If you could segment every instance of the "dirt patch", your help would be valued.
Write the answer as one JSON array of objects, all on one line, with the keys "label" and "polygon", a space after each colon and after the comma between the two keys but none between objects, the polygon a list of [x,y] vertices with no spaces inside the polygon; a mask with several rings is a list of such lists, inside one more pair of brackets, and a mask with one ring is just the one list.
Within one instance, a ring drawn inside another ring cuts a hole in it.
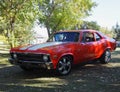
[{"label": "dirt patch", "polygon": [[[114,52],[112,54],[112,59],[110,63],[108,64],[103,65],[98,63],[94,64],[89,64],[85,66],[79,67],[81,66],[74,67],[69,75],[65,76],[57,76],[52,73],[53,72],[45,71],[41,71],[25,72],[21,70],[18,66],[11,66],[10,64],[6,63],[0,63],[0,91],[11,92],[120,92],[120,48],[119,48]],[[7,58],[8,55],[3,55],[2,58]]]}]

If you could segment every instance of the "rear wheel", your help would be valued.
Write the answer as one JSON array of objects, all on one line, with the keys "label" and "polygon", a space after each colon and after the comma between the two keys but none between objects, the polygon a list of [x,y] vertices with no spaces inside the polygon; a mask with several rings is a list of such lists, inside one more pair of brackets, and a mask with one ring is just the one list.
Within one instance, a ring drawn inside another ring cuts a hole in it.
[{"label": "rear wheel", "polygon": [[110,50],[106,50],[103,54],[100,59],[100,62],[104,64],[108,63],[111,59],[111,54]]},{"label": "rear wheel", "polygon": [[70,73],[72,66],[72,58],[69,56],[65,56],[63,57],[58,61],[57,68],[56,69],[58,74],[61,75],[66,75]]}]

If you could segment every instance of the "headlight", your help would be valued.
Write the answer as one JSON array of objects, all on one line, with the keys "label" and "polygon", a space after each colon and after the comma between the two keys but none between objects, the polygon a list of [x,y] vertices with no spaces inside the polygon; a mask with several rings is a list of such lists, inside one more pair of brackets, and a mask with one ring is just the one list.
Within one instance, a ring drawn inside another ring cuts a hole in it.
[{"label": "headlight", "polygon": [[14,53],[13,56],[14,60],[15,59],[17,58],[17,54]]},{"label": "headlight", "polygon": [[46,63],[48,61],[49,57],[48,55],[43,55],[43,59]]}]

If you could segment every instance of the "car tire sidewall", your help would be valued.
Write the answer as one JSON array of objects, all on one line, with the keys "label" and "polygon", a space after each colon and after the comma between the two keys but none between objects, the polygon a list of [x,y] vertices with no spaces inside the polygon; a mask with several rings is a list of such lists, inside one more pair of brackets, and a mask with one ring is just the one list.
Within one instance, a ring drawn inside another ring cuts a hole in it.
[{"label": "car tire sidewall", "polygon": [[110,50],[106,50],[101,57],[100,60],[101,63],[106,64],[110,62],[111,58],[111,54]]},{"label": "car tire sidewall", "polygon": [[[71,72],[72,66],[72,58],[68,56],[65,56],[63,57],[59,60],[56,68],[56,73],[59,75],[63,75],[61,76],[67,75]],[[70,66],[69,65],[69,69],[66,73],[62,73],[59,69],[60,61],[64,59],[64,58],[69,60],[66,62],[69,62]]]}]

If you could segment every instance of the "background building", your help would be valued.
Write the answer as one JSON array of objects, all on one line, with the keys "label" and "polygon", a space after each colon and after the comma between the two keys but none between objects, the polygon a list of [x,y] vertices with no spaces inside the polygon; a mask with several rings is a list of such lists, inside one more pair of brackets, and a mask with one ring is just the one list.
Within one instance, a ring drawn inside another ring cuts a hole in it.
[{"label": "background building", "polygon": [[40,24],[39,20],[36,20],[34,23],[34,25],[32,29],[34,37],[33,41],[30,43],[35,44],[42,43],[47,41],[48,37],[47,29],[45,27]]}]

